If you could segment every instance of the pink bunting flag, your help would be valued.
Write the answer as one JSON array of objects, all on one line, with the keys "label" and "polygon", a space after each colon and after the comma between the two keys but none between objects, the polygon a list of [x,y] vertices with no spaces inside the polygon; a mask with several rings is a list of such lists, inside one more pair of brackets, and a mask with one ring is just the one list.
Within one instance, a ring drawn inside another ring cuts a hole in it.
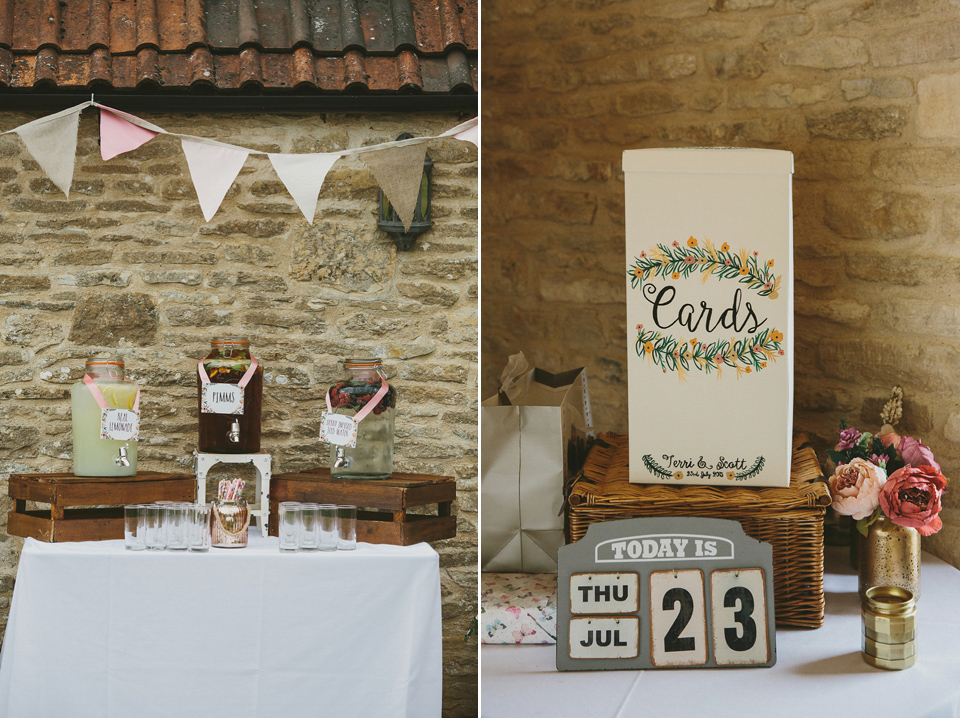
[{"label": "pink bunting flag", "polygon": [[100,113],[100,142],[102,159],[106,161],[120,154],[136,149],[157,135],[158,133],[133,124],[117,114],[101,108]]},{"label": "pink bunting flag", "polygon": [[241,148],[222,145],[205,143],[182,139],[182,146],[205,221],[209,221],[216,213],[230,187],[245,163],[249,151]]},{"label": "pink bunting flag", "polygon": [[479,124],[476,124],[454,135],[456,139],[468,141],[479,147]]}]

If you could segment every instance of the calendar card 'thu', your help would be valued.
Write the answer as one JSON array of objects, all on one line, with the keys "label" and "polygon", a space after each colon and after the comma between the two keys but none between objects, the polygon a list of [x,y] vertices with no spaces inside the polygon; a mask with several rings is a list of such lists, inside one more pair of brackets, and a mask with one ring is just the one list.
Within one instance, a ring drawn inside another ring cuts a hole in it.
[{"label": "calendar card 'thu'", "polygon": [[636,149],[624,152],[626,229],[630,482],[736,486],[789,486],[792,424],[793,330],[791,153],[777,149]]}]

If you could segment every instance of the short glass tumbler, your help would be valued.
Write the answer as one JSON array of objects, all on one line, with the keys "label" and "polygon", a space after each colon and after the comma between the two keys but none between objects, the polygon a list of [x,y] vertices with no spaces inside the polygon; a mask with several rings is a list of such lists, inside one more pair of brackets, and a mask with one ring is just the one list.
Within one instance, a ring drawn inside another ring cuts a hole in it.
[{"label": "short glass tumbler", "polygon": [[320,542],[320,532],[319,505],[315,503],[302,503],[300,506],[300,549],[303,551],[315,551],[319,550]]},{"label": "short glass tumbler", "polygon": [[210,514],[210,506],[206,504],[191,504],[188,508],[188,547],[190,551],[201,552],[209,550],[211,543]]},{"label": "short glass tumbler", "polygon": [[319,504],[319,549],[323,551],[333,551],[337,550],[339,537],[338,530],[338,507],[334,504]]},{"label": "short glass tumbler", "polygon": [[279,547],[281,552],[295,552],[300,550],[300,504],[296,502],[280,502],[278,509],[278,525]]},{"label": "short glass tumbler", "polygon": [[124,507],[124,534],[125,548],[129,550],[142,550],[146,548],[145,535],[146,535],[145,524],[145,505],[128,505]]},{"label": "short glass tumbler", "polygon": [[337,510],[338,518],[338,527],[339,531],[338,546],[338,550],[352,550],[356,548],[357,541],[356,536],[357,507],[353,505],[340,505]]},{"label": "short glass tumbler", "polygon": [[145,516],[145,545],[148,550],[162,550],[166,547],[162,527],[163,507],[157,504],[150,504],[145,506],[144,512]]}]

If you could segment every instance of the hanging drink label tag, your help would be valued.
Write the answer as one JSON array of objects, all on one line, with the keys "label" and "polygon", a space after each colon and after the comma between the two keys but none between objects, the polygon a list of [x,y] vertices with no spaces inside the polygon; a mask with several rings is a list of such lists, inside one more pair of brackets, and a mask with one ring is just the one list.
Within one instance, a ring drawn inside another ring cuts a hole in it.
[{"label": "hanging drink label tag", "polygon": [[359,423],[374,409],[388,392],[390,388],[386,380],[382,380],[379,388],[373,396],[353,417],[335,414],[331,403],[329,389],[325,398],[328,411],[322,413],[319,441],[352,448],[356,447]]},{"label": "hanging drink label tag", "polygon": [[356,447],[358,428],[358,423],[353,417],[335,414],[331,412],[322,412],[319,437],[320,441],[340,446]]},{"label": "hanging drink label tag", "polygon": [[242,415],[244,411],[244,389],[236,384],[205,383],[201,385],[201,413],[207,413],[233,415]]},{"label": "hanging drink label tag", "polygon": [[139,435],[140,412],[127,409],[117,409],[103,408],[101,412],[100,438],[113,440],[138,441]]},{"label": "hanging drink label tag", "polygon": [[140,399],[140,392],[138,386],[133,409],[125,409],[109,408],[105,399],[100,389],[89,375],[84,375],[83,381],[90,390],[101,411],[100,432],[99,438],[108,440],[139,441],[140,415],[139,405]]},{"label": "hanging drink label tag", "polygon": [[258,367],[258,360],[252,356],[250,365],[243,375],[238,384],[217,383],[211,382],[206,372],[202,361],[198,362],[198,373],[201,383],[201,402],[200,409],[201,413],[228,415],[244,415],[244,390]]}]

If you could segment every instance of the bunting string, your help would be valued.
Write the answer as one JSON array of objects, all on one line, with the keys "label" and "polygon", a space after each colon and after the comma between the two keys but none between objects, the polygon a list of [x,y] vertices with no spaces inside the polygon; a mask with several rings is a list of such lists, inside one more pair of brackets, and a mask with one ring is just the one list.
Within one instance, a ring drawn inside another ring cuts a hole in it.
[{"label": "bunting string", "polygon": [[344,156],[357,155],[375,176],[387,198],[396,209],[405,227],[409,230],[418,195],[426,142],[443,138],[453,138],[479,145],[479,118],[472,118],[440,134],[346,149],[328,153],[271,153],[213,139],[168,131],[139,117],[91,100],[0,133],[18,135],[30,153],[55,185],[68,197],[74,171],[80,113],[90,106],[100,110],[101,157],[105,161],[138,148],[158,135],[169,135],[180,140],[205,221],[209,222],[219,209],[227,192],[250,155],[267,155],[274,170],[309,223],[313,222],[317,203],[324,179],[337,160]]}]

